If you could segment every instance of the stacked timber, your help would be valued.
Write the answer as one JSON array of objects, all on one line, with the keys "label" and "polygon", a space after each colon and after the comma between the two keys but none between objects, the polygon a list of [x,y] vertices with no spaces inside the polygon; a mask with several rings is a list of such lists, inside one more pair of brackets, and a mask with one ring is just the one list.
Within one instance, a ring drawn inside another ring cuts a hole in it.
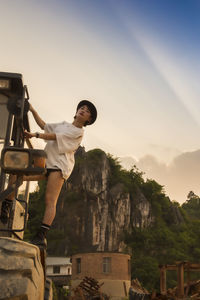
[{"label": "stacked timber", "polygon": [[151,298],[153,300],[169,300],[190,299],[200,300],[200,280],[196,280],[198,281],[191,281],[186,284],[184,284],[184,296],[180,297],[178,295],[178,287],[170,288],[167,290],[165,295],[158,294],[152,293]]},{"label": "stacked timber", "polygon": [[143,287],[142,286],[138,280],[137,278],[133,280],[132,280],[130,289],[129,290],[129,299],[132,300],[145,300],[150,299],[150,295],[148,291]]},{"label": "stacked timber", "polygon": [[100,289],[103,284],[104,283],[99,284],[97,280],[91,277],[88,277],[86,276],[77,287],[73,290],[74,296],[72,296],[70,300],[109,300],[109,297],[101,292]]}]

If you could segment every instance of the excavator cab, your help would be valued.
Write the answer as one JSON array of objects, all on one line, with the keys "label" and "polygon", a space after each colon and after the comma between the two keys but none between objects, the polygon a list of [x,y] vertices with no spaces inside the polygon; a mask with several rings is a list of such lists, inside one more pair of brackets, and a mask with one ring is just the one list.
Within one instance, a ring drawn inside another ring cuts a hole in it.
[{"label": "excavator cab", "polygon": [[[24,193],[19,198],[19,190],[23,183],[23,176],[45,174],[45,166],[46,154],[43,150],[37,149],[33,149],[32,144],[24,138],[24,130],[30,131],[28,115],[29,107],[29,96],[27,86],[23,84],[22,74],[12,73],[0,72],[0,146],[1,150],[0,167],[0,264],[1,268],[0,277],[0,299],[20,299],[38,300],[47,299],[52,299],[51,293],[45,291],[45,282],[47,281],[45,277],[45,251],[42,252],[37,246],[24,242],[23,237],[28,217],[29,183],[27,181]],[[15,178],[14,183],[9,184],[11,176]],[[9,200],[10,194],[15,195],[13,200]]]},{"label": "excavator cab", "polygon": [[[2,140],[3,148],[1,152],[1,158],[0,165],[1,169],[0,182],[0,232],[4,232],[4,236],[15,237],[22,239],[27,219],[28,196],[29,184],[26,185],[26,191],[24,199],[18,199],[18,191],[23,182],[23,175],[37,175],[45,173],[45,165],[46,153],[42,150],[33,149],[30,141],[27,141],[28,148],[25,148],[24,129],[30,131],[28,116],[29,106],[29,96],[27,86],[23,85],[22,75],[17,73],[10,73],[0,72],[0,139]],[[10,186],[8,184],[8,177],[13,175],[15,175],[16,179],[15,183]],[[11,193],[15,193],[15,198],[12,202],[7,199]]]}]

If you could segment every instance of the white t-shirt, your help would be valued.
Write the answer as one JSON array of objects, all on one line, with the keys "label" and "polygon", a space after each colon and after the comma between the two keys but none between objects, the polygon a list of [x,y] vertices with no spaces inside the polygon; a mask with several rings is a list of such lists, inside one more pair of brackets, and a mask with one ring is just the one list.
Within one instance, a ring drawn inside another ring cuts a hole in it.
[{"label": "white t-shirt", "polygon": [[73,169],[75,161],[74,160],[74,154],[81,142],[83,137],[84,132],[83,128],[79,128],[70,123],[63,121],[62,123],[46,124],[44,128],[45,133],[56,133],[56,140],[46,140],[47,143],[45,149],[44,149],[47,155],[46,167],[55,169],[58,168],[62,170],[63,178],[67,179],[70,175]]}]

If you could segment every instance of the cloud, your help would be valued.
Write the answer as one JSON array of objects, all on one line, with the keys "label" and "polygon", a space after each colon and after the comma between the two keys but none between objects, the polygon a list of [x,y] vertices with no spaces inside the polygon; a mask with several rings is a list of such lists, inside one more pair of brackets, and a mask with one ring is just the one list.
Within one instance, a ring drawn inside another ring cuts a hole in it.
[{"label": "cloud", "polygon": [[[188,193],[192,190],[196,194],[200,195],[200,182],[199,178],[200,170],[200,150],[195,151],[183,153],[175,157],[169,165],[158,161],[157,158],[152,155],[146,155],[140,158],[138,162],[135,162],[135,159],[128,158],[121,158],[121,163],[124,168],[129,168],[135,164],[141,171],[145,172],[145,177],[147,178],[156,180],[160,184],[164,186],[164,190],[171,200],[175,200],[181,203],[185,202],[187,198]],[[128,167],[127,161],[131,162]]]}]

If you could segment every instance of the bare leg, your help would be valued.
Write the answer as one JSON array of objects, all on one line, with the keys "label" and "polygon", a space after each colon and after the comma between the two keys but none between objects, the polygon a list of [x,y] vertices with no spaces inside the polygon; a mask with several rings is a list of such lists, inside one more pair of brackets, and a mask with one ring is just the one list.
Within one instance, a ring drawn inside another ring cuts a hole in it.
[{"label": "bare leg", "polygon": [[45,202],[46,208],[45,206],[45,211],[43,219],[43,223],[49,225],[51,225],[54,219],[56,212],[56,206],[59,194],[60,194],[61,189],[64,182],[61,171],[57,171],[59,172],[52,172],[49,174],[46,189],[45,198]]},{"label": "bare leg", "polygon": [[[0,218],[2,223],[6,224],[8,221],[11,211],[13,201],[15,198],[15,188],[17,179],[17,175],[10,174],[12,175],[9,175],[8,183],[8,187],[11,187],[11,185],[14,189],[14,191],[9,194],[6,199],[2,202],[0,214]],[[36,175],[32,176],[23,176],[23,181],[32,181],[36,180],[36,181],[44,179],[46,179],[47,178],[43,175]]]},{"label": "bare leg", "polygon": [[58,198],[59,195],[64,181],[61,171],[56,171],[50,173],[47,180],[47,183],[45,195],[45,211],[42,224],[40,228],[36,234],[33,238],[31,242],[32,243],[46,250],[47,244],[46,236],[54,219],[56,212],[56,206]]},{"label": "bare leg", "polygon": [[[46,176],[44,175],[30,175],[28,176],[23,176],[23,181],[38,181],[46,179]],[[15,183],[17,178],[17,176],[16,175],[12,175],[12,173],[9,177],[8,186],[9,186]],[[10,200],[14,200],[15,194],[15,192],[14,192],[12,193],[8,196],[9,201]]]}]

